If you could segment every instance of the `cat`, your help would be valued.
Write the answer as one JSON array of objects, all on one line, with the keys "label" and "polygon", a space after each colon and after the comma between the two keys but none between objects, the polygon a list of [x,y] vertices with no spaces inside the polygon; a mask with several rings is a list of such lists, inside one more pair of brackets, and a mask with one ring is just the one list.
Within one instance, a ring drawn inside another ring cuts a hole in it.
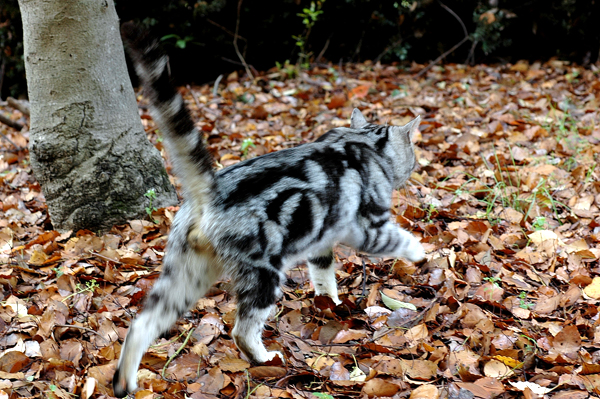
[{"label": "cat", "polygon": [[267,350],[262,341],[263,326],[281,294],[280,286],[286,270],[300,261],[307,260],[309,276],[314,285],[316,295],[326,295],[340,305],[335,278],[333,246],[342,243],[372,255],[406,258],[410,261],[421,261],[425,255],[423,247],[417,238],[390,221],[392,191],[405,183],[417,163],[410,137],[419,127],[420,117],[401,127],[370,124],[357,108],[352,112],[350,127],[334,128],[313,142],[250,159],[215,172],[212,167],[213,161],[182,99],[171,82],[167,66],[168,58],[149,35],[131,23],[123,24],[123,36],[150,105],[153,117],[164,136],[167,148],[182,186],[184,200],[173,222],[164,259],[162,273],[149,294],[142,312],[132,323],[123,345],[113,381],[115,396],[122,396],[137,389],[137,370],[145,350],[160,335],[169,330],[176,320],[193,306],[222,275],[230,275],[237,299],[237,315],[231,334],[241,353],[252,363],[264,363],[278,356],[284,361],[282,353]]}]

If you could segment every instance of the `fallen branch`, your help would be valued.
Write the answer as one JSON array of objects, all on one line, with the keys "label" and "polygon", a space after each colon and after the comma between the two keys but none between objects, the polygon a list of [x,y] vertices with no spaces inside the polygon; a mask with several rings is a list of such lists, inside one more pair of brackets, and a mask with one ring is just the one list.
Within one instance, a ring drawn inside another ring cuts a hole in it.
[{"label": "fallen branch", "polygon": [[454,51],[467,41],[472,39],[469,35],[465,25],[462,20],[455,12],[445,5],[440,1],[437,2],[447,11],[457,19],[461,26],[463,30],[465,37],[459,42],[452,47],[452,48],[445,52],[433,61],[426,67],[412,77],[417,78],[421,76],[429,70],[443,59],[448,55]]},{"label": "fallen branch", "polygon": [[192,96],[193,99],[199,111],[200,110],[202,109],[202,108],[200,103],[196,95],[192,89],[190,85],[186,85],[186,87]]},{"label": "fallen branch", "polygon": [[254,77],[244,58],[240,52],[237,43],[239,28],[240,19],[240,15],[242,0],[238,1],[237,15],[236,26],[234,38],[233,42],[236,53],[244,66],[247,75],[254,81]]},{"label": "fallen branch", "polygon": [[[222,30],[229,35],[233,37],[235,37],[235,32],[232,32],[223,26],[210,19],[207,19],[207,23],[208,22]],[[238,35],[237,38],[242,40],[247,43],[247,39],[245,37]]]},{"label": "fallen branch", "polygon": [[13,108],[18,110],[25,115],[29,116],[30,114],[30,108],[28,102],[24,101],[19,101],[12,97],[8,97],[7,100],[7,105]]},{"label": "fallen branch", "polygon": [[95,334],[102,338],[106,340],[105,338],[101,336],[101,334],[87,327],[80,326],[76,325],[62,324],[56,324],[52,327],[55,328],[71,328],[80,329],[90,333]]},{"label": "fallen branch", "polygon": [[327,40],[323,48],[314,61],[315,64],[320,62],[321,59],[328,48],[329,44],[330,44],[330,40],[333,35],[332,33]]},{"label": "fallen branch", "polygon": [[214,83],[213,88],[213,92],[212,90],[213,97],[217,97],[219,84],[221,81],[223,77],[223,74],[222,74],[218,76]]},{"label": "fallen branch", "polygon": [[0,122],[14,129],[19,131],[23,129],[24,125],[18,122],[14,121],[9,118],[4,116],[5,115],[0,114]]},{"label": "fallen branch", "polygon": [[[229,63],[236,65],[239,65],[244,66],[244,64],[238,61],[230,59],[225,57],[221,57],[222,60]],[[252,65],[248,65],[249,68],[254,71],[254,73],[258,75],[258,72]]]}]

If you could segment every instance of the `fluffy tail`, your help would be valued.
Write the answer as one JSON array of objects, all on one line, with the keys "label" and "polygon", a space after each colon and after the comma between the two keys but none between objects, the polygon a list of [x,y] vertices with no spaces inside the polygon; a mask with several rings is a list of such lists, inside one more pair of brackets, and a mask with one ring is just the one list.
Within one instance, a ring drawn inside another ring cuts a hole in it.
[{"label": "fluffy tail", "polygon": [[168,57],[159,46],[157,41],[131,22],[121,25],[122,36],[135,67],[137,74],[144,89],[144,94],[150,103],[151,113],[165,139],[168,151],[174,166],[176,175],[180,178],[185,199],[192,202],[198,215],[202,213],[204,207],[210,199],[214,183],[214,172],[212,166],[212,158],[205,145],[201,135],[195,127],[189,111],[186,107],[182,98],[172,83],[169,75],[168,64]]}]

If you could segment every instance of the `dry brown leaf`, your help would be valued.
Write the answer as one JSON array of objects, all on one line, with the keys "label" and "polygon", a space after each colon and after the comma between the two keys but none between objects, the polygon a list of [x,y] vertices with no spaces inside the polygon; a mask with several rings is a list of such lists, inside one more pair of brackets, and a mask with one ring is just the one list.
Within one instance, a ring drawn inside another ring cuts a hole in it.
[{"label": "dry brown leaf", "polygon": [[343,381],[350,380],[350,372],[339,362],[335,362],[330,368],[330,373],[329,378],[334,381]]},{"label": "dry brown leaf", "polygon": [[367,337],[367,332],[363,330],[342,330],[337,333],[335,337],[332,341],[332,343],[345,343],[350,341],[359,340],[363,339],[363,338]]},{"label": "dry brown leaf", "polygon": [[399,391],[400,387],[396,384],[392,383],[380,378],[373,378],[365,383],[362,389],[362,393],[370,397],[387,397],[395,395]]},{"label": "dry brown leaf", "polygon": [[251,367],[248,372],[255,378],[281,378],[286,375],[286,370],[284,367],[274,366],[259,366],[255,367]]},{"label": "dry brown leaf", "polygon": [[220,368],[224,371],[231,372],[237,372],[245,370],[249,368],[250,364],[246,361],[242,359],[238,358],[231,358],[227,357],[221,360],[220,360],[218,364]]},{"label": "dry brown leaf", "polygon": [[418,387],[411,392],[409,399],[439,399],[439,393],[438,388],[433,385],[425,384]]},{"label": "dry brown leaf", "polygon": [[488,377],[496,378],[501,379],[509,377],[514,375],[514,371],[504,363],[495,359],[493,359],[484,364],[484,375]]},{"label": "dry brown leaf", "polygon": [[578,328],[575,326],[571,325],[564,328],[554,337],[553,344],[553,349],[558,353],[565,355],[569,357],[576,357],[582,343],[581,337]]},{"label": "dry brown leaf", "polygon": [[432,380],[436,378],[438,369],[437,364],[431,361],[427,360],[416,359],[412,360],[407,360],[401,359],[400,362],[404,371],[410,378],[420,380]]},{"label": "dry brown leaf", "polygon": [[588,296],[595,299],[600,299],[600,277],[594,277],[594,278],[590,284],[583,289],[583,292]]}]

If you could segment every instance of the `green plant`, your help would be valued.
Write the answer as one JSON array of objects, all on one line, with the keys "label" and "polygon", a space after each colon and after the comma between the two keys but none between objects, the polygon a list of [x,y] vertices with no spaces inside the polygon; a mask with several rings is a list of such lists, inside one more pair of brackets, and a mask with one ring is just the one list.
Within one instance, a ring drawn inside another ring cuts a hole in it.
[{"label": "green plant", "polygon": [[278,62],[276,62],[276,67],[279,71],[284,73],[285,74],[287,78],[291,79],[297,77],[299,73],[299,69],[297,65],[293,64],[290,63],[289,60],[285,60],[284,64],[282,64]]},{"label": "green plant", "polygon": [[506,19],[515,15],[502,9],[480,6],[473,11],[473,20],[476,24],[475,32],[471,35],[474,43],[472,48],[475,48],[477,44],[481,44],[481,48],[486,55],[491,53],[501,47],[511,46],[512,40],[501,34],[505,27]]},{"label": "green plant", "polygon": [[247,369],[246,371],[245,369],[246,379],[247,392],[245,398],[246,399],[247,399],[251,398],[253,393],[261,386],[265,384],[264,383],[260,383],[253,388],[251,390],[250,375]]},{"label": "green plant", "polygon": [[69,295],[62,300],[63,303],[69,299],[70,298],[78,294],[82,294],[88,292],[93,294],[94,290],[99,287],[98,281],[93,279],[88,281],[87,281],[83,287],[80,283],[76,283],[76,288],[75,292]]},{"label": "green plant", "polygon": [[526,300],[527,298],[527,294],[525,291],[521,291],[518,297],[519,297],[519,307],[523,309],[527,309],[528,310],[534,307],[534,304],[531,303]]},{"label": "green plant", "polygon": [[242,102],[246,104],[250,104],[254,103],[255,99],[255,97],[253,94],[249,93],[245,93],[243,94],[238,96],[237,99],[237,100]]},{"label": "green plant", "polygon": [[143,195],[149,199],[149,204],[145,209],[146,212],[149,217],[149,218],[152,223],[156,223],[152,216],[152,213],[158,209],[152,205],[155,199],[156,201],[156,194],[155,189],[150,189]]},{"label": "green plant", "polygon": [[520,334],[520,338],[521,337],[530,342],[531,342],[531,345],[525,345],[524,349],[525,349],[526,352],[537,352],[538,345],[536,340],[524,334]]},{"label": "green plant", "polygon": [[[494,289],[499,288],[500,288],[500,284],[501,280],[499,277],[495,276],[490,276],[492,277],[487,277],[483,278],[483,279],[491,284],[491,288],[489,289],[490,295],[490,301],[492,301],[493,297],[493,293]],[[484,291],[488,291],[488,288],[485,288]]]},{"label": "green plant", "polygon": [[307,51],[307,41],[312,29],[318,20],[319,16],[323,13],[322,6],[325,0],[318,0],[316,1],[311,1],[309,8],[303,8],[302,12],[297,14],[298,16],[302,18],[302,22],[305,27],[305,32],[301,35],[293,35],[292,37],[296,42],[296,46],[299,47],[299,55],[298,64],[305,69],[309,68],[309,63],[312,52]]},{"label": "green plant", "polygon": [[159,40],[163,41],[167,41],[170,39],[175,39],[175,46],[181,49],[185,49],[187,47],[188,43],[192,43],[192,42],[194,38],[191,36],[187,36],[183,37],[183,38],[176,34],[169,34],[164,36]]},{"label": "green plant", "polygon": [[501,282],[501,278],[500,278],[496,276],[492,276],[490,277],[486,277],[482,279],[490,283],[495,287],[498,288],[500,287],[499,283]]},{"label": "green plant", "polygon": [[325,399],[333,399],[335,398],[331,395],[327,393],[315,392],[313,392],[312,395],[318,397],[316,398]]},{"label": "green plant", "polygon": [[534,220],[532,224],[532,228],[537,231],[539,230],[543,230],[547,229],[548,225],[547,224],[546,217],[542,216],[537,216]]},{"label": "green plant", "polygon": [[590,182],[594,181],[594,179],[593,174],[597,165],[597,163],[595,163],[589,167],[586,172],[586,175],[584,180],[584,184],[592,183]]},{"label": "green plant", "polygon": [[256,146],[251,138],[247,138],[243,140],[240,146],[240,151],[242,152],[243,156],[243,157],[247,157],[249,150],[252,147],[256,147]]},{"label": "green plant", "polygon": [[431,203],[429,205],[425,210],[427,214],[426,215],[425,222],[430,223],[432,223],[434,218],[435,214],[437,214],[437,208],[435,204]]},{"label": "green plant", "polygon": [[57,278],[61,277],[64,273],[65,272],[63,272],[61,267],[55,267],[52,269],[55,273]]}]

